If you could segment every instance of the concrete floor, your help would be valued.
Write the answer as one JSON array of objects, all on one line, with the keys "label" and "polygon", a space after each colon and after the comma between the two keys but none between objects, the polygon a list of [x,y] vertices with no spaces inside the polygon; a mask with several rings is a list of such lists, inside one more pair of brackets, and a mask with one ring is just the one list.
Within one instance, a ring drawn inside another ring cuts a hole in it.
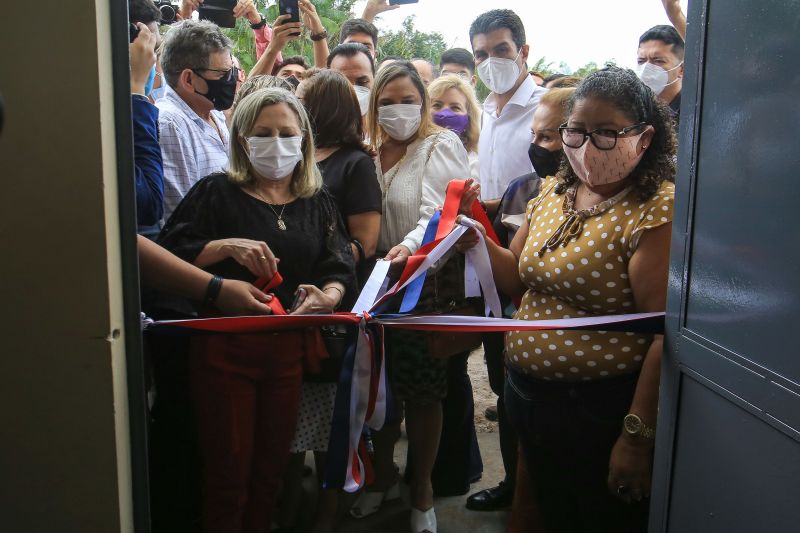
[{"label": "concrete floor", "polygon": [[[488,512],[475,512],[467,510],[464,505],[467,495],[434,499],[438,525],[438,533],[505,533],[508,511]],[[340,519],[336,533],[409,533],[410,507],[407,487],[403,484],[401,492],[401,499],[386,503],[378,513],[360,520],[353,519],[346,512],[356,495],[346,495],[341,499]],[[497,433],[479,433],[478,438],[484,467],[483,478],[472,486],[470,493],[489,487],[496,486],[504,474]],[[311,475],[304,481],[305,499],[302,512],[303,523],[298,533],[307,531],[313,519],[313,510],[316,497],[316,488]],[[404,434],[396,446],[395,461],[403,470],[407,446]],[[308,464],[312,466],[311,454],[307,454]]]}]

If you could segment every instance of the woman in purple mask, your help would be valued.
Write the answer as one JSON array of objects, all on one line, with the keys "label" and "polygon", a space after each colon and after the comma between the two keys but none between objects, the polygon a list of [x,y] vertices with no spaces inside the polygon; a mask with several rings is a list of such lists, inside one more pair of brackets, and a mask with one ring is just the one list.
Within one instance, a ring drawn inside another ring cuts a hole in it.
[{"label": "woman in purple mask", "polygon": [[[448,358],[447,374],[447,395],[443,401],[443,425],[439,448],[432,476],[433,492],[438,496],[464,495],[469,491],[470,483],[481,477],[483,469],[474,423],[474,404],[472,384],[468,371],[469,352]],[[450,74],[440,77],[429,84],[428,91],[431,101],[431,115],[434,122],[441,127],[451,130],[460,138],[468,154],[470,178],[479,181],[478,147],[481,119],[481,111],[472,86],[458,75]]]},{"label": "woman in purple mask", "polygon": [[456,75],[444,75],[431,83],[428,87],[428,91],[431,102],[431,112],[433,121],[439,126],[449,129],[458,135],[462,141],[468,153],[470,168],[470,176],[477,181],[479,177],[479,167],[477,154],[481,120],[481,110],[472,86],[468,82]]}]

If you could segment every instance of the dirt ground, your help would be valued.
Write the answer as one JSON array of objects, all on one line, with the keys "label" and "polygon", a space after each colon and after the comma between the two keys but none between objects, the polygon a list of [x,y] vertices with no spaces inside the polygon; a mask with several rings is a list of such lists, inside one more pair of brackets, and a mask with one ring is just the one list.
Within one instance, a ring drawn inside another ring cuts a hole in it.
[{"label": "dirt ground", "polygon": [[485,363],[483,348],[481,347],[471,353],[468,363],[468,372],[472,381],[474,402],[475,406],[475,422],[476,432],[481,433],[493,433],[497,431],[497,422],[487,420],[485,416],[485,411],[488,406],[496,406],[497,397],[491,390]]}]

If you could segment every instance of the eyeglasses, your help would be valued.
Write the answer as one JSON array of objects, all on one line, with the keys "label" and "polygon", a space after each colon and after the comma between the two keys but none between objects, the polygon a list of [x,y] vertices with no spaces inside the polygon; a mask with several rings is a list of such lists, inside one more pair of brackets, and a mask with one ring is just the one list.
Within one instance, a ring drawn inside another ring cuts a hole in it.
[{"label": "eyeglasses", "polygon": [[239,69],[233,65],[230,69],[214,69],[208,68],[190,69],[204,79],[207,79],[198,73],[200,72],[198,71],[215,72],[223,75],[217,80],[222,81],[228,81],[234,78],[238,79]]},{"label": "eyeglasses", "polygon": [[562,124],[558,129],[561,138],[564,145],[571,148],[581,148],[590,137],[593,145],[600,150],[606,151],[613,149],[616,145],[618,137],[624,136],[631,131],[647,126],[647,122],[641,122],[618,131],[607,129],[597,129],[588,132],[582,128],[573,128],[567,127],[567,123]]}]

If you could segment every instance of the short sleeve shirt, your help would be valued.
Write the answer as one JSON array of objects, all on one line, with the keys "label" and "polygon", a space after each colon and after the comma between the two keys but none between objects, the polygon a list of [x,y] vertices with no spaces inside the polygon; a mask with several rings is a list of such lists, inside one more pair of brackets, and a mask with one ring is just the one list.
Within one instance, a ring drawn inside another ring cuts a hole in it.
[{"label": "short sleeve shirt", "polygon": [[348,147],[342,147],[323,160],[318,163],[326,186],[335,199],[337,205],[343,217],[371,212],[381,212],[382,206],[382,196],[373,159],[366,153],[360,149]]},{"label": "short sleeve shirt", "polygon": [[[578,234],[553,250],[542,249],[544,245],[573,211],[569,200],[570,192],[559,194],[555,193],[556,178],[550,177],[543,182],[540,195],[528,203],[526,215],[530,230],[519,260],[519,274],[527,289],[514,318],[524,320],[543,320],[632,313],[636,312],[628,271],[628,265],[643,232],[673,221],[674,183],[664,181],[652,198],[642,201],[629,187],[610,199],[590,209]],[[637,372],[652,341],[652,335],[628,332],[554,330],[525,332],[513,331],[506,334],[506,360],[509,365],[533,377],[548,380],[574,381],[602,379]]]}]

